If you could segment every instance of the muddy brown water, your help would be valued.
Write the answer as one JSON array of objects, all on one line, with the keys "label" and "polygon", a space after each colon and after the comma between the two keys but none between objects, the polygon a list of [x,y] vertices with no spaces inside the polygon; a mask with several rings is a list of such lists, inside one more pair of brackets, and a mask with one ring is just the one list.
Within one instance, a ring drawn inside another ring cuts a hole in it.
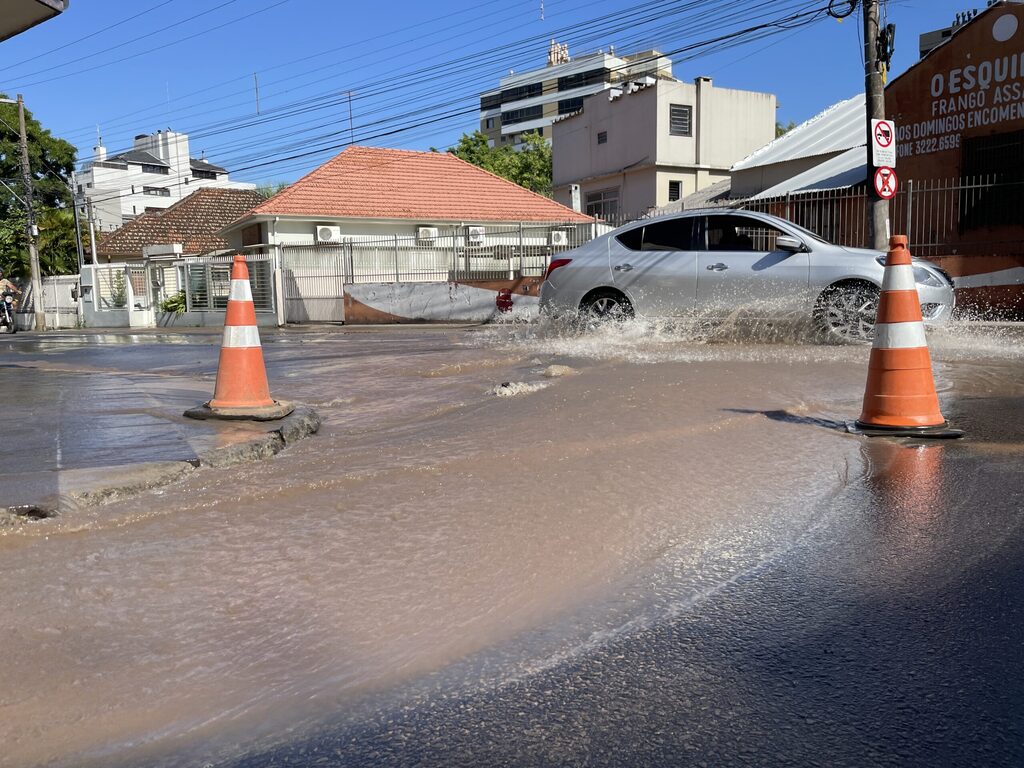
[{"label": "muddy brown water", "polygon": [[[498,676],[528,675],[642,619],[651,592],[669,588],[682,602],[698,599],[814,527],[813,504],[864,471],[860,440],[834,428],[859,414],[867,349],[695,337],[677,328],[639,324],[583,335],[546,328],[511,326],[472,331],[313,335],[266,346],[276,395],[312,403],[326,419],[320,434],[265,462],[219,471],[201,469],[175,484],[137,497],[22,527],[1,537],[0,766],[194,764],[228,755],[255,741],[281,738],[367,697],[509,643],[587,607],[589,622],[510,658]],[[937,382],[946,415],[955,419],[959,399],[1022,397],[1018,344],[997,334],[953,331],[932,337]],[[1014,444],[983,450],[1017,452]]]}]

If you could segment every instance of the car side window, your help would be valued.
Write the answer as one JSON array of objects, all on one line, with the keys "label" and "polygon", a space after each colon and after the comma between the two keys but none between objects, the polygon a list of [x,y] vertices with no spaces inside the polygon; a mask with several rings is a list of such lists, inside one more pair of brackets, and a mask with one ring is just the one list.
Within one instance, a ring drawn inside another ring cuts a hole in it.
[{"label": "car side window", "polygon": [[628,249],[635,251],[641,250],[644,227],[640,226],[622,233],[616,236],[617,241]]},{"label": "car side window", "polygon": [[644,227],[642,250],[649,251],[694,251],[693,225],[694,217],[688,216],[659,221]]},{"label": "car side window", "polygon": [[706,246],[708,251],[754,252],[771,252],[777,250],[776,243],[777,238],[784,233],[780,230],[759,220],[740,215],[727,214],[706,217]]}]

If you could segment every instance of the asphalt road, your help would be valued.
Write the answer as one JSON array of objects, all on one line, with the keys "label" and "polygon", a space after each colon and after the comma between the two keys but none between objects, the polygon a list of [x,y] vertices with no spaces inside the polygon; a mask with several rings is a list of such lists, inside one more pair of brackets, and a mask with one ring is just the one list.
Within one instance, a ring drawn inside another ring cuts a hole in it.
[{"label": "asphalt road", "polygon": [[613,766],[1018,766],[1024,764],[1024,466],[1019,430],[1024,402],[976,400],[959,406],[958,421],[971,435],[963,442],[914,443],[887,439],[865,440],[863,449],[870,470],[818,510],[819,522],[798,545],[769,558],[685,608],[641,630],[600,645],[550,669],[496,688],[452,696],[440,681],[433,690],[411,690],[370,712],[342,719],[314,736],[229,763],[237,768],[320,765],[517,766],[572,765]]}]

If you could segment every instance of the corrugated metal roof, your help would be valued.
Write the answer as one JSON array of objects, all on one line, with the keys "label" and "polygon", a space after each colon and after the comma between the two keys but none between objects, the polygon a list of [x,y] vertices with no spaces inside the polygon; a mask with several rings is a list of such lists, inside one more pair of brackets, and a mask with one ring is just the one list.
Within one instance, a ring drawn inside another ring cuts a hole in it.
[{"label": "corrugated metal roof", "polygon": [[860,146],[848,150],[842,154],[831,158],[812,168],[755,195],[750,199],[760,199],[778,197],[790,193],[847,188],[866,181],[867,167],[867,156],[866,147]]},{"label": "corrugated metal roof", "polygon": [[731,170],[735,171],[764,166],[801,158],[813,157],[846,150],[866,144],[866,118],[865,95],[861,93],[853,97],[832,106],[789,131],[735,164]]}]

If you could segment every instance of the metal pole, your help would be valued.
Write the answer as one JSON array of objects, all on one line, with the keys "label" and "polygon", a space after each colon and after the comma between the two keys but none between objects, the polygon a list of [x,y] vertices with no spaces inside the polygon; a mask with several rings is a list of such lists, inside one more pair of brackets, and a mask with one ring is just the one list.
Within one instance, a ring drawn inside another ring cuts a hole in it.
[{"label": "metal pole", "polygon": [[18,93],[17,100],[19,119],[22,173],[25,190],[25,202],[27,211],[26,228],[30,261],[30,271],[34,310],[34,326],[36,331],[42,331],[46,329],[39,261],[35,243],[36,229],[33,205],[33,193],[28,148],[23,99],[22,95]]},{"label": "metal pole", "polygon": [[90,236],[90,249],[92,264],[94,267],[98,265],[97,250],[97,244],[94,223],[94,219],[92,201],[87,199],[87,214]]},{"label": "metal pole", "polygon": [[906,205],[907,209],[906,226],[906,234],[909,246],[912,242],[912,233],[913,211],[912,207],[913,199],[913,181],[911,178],[907,183],[907,192]]},{"label": "metal pole", "polygon": [[869,246],[877,250],[886,251],[888,246],[889,202],[876,194],[874,186],[874,169],[872,151],[873,144],[872,119],[885,119],[885,103],[881,72],[879,67],[877,42],[879,29],[879,13],[878,0],[863,0],[865,80],[866,110],[866,145],[868,156],[868,176],[867,180],[868,210],[867,221]]},{"label": "metal pole", "polygon": [[81,234],[81,226],[78,207],[78,198],[76,190],[76,177],[73,170],[71,173],[71,187],[76,239],[76,245],[78,261],[78,270],[81,275],[84,265],[84,249]]}]

